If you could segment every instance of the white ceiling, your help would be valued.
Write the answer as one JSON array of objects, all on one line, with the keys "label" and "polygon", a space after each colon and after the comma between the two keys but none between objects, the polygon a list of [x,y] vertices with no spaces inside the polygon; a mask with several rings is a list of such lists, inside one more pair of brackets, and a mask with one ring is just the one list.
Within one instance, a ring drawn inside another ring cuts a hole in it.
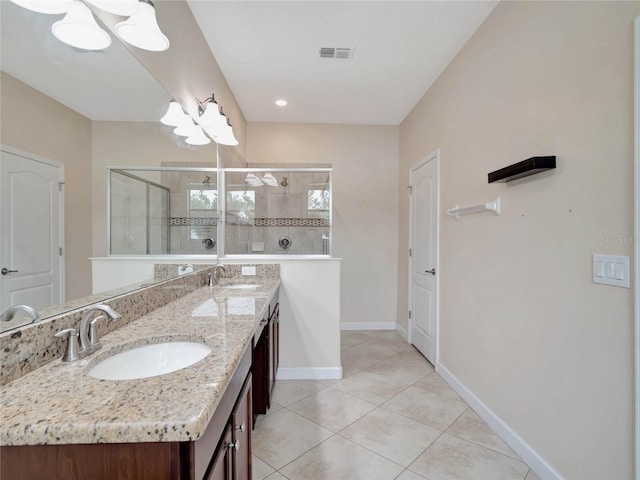
[{"label": "white ceiling", "polygon": [[[497,1],[234,1],[187,0],[192,11],[216,59],[247,120],[257,122],[339,123],[353,124],[400,124],[414,106],[496,5]],[[347,60],[319,58],[320,47],[355,47],[353,57]],[[290,102],[285,108],[277,107],[274,103],[280,97]]]}]

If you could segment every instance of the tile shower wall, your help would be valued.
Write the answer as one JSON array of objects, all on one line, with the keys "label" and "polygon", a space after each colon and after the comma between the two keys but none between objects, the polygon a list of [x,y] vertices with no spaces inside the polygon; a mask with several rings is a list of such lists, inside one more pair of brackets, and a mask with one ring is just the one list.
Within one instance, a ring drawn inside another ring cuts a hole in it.
[{"label": "tile shower wall", "polygon": [[[170,204],[169,225],[170,237],[169,254],[208,254],[217,255],[217,215],[216,204],[210,209],[204,208],[192,211],[190,207],[190,191],[201,192],[204,197],[209,199],[217,187],[217,172],[205,171],[200,172],[186,171],[163,171],[162,176],[162,184],[170,188]],[[211,165],[199,163],[169,162],[163,162],[162,167],[211,168]],[[209,238],[215,240],[216,244],[213,248],[206,248],[203,244],[203,240]]]},{"label": "tile shower wall", "polygon": [[[250,187],[244,180],[246,173],[234,172],[226,172],[227,199],[225,252],[229,254],[329,254],[330,217],[328,208],[318,203],[309,202],[309,194],[315,192],[329,191],[329,172],[274,172],[278,186],[268,186]],[[254,208],[241,211],[234,210],[229,200],[229,194],[234,191],[242,191],[253,192],[255,200]],[[286,250],[279,245],[279,240],[287,236],[291,244]],[[262,176],[264,172],[259,172],[255,175]],[[322,193],[316,193],[318,197],[322,197]]]}]

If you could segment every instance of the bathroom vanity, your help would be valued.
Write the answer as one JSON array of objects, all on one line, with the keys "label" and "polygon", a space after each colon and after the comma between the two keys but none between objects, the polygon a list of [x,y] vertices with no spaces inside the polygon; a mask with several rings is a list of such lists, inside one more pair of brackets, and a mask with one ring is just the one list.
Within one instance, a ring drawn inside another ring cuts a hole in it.
[{"label": "bathroom vanity", "polygon": [[[279,278],[262,278],[254,288],[202,287],[104,336],[102,350],[74,363],[51,362],[1,388],[2,424],[0,428],[0,478],[15,479],[47,478],[52,479],[224,479],[247,480],[251,478],[251,430],[255,413],[252,404],[256,403],[264,414],[269,404],[278,362],[279,311],[278,296]],[[191,366],[159,376],[129,380],[99,380],[86,374],[93,366],[111,355],[137,346],[168,341],[200,342],[211,348],[211,353]]]}]

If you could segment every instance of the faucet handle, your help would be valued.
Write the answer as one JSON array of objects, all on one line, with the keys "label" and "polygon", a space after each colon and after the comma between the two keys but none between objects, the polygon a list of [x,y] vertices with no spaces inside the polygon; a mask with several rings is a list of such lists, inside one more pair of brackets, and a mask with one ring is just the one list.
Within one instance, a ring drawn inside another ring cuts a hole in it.
[{"label": "faucet handle", "polygon": [[90,322],[89,327],[89,340],[91,351],[95,351],[101,349],[102,345],[99,340],[97,332],[97,322],[107,318],[103,315],[99,315]]},{"label": "faucet handle", "polygon": [[61,359],[63,363],[68,363],[76,361],[83,357],[80,354],[79,349],[77,333],[76,329],[72,328],[69,328],[58,332],[54,335],[55,337],[64,338],[68,337],[68,340],[65,352]]}]

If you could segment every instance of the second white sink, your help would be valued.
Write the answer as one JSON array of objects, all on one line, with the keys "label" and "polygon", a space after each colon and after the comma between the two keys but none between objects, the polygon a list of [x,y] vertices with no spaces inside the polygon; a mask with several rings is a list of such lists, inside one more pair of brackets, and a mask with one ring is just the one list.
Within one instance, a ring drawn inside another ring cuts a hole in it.
[{"label": "second white sink", "polygon": [[129,349],[101,361],[88,371],[88,375],[98,379],[113,380],[125,380],[146,378],[161,375],[179,370],[194,364],[208,355],[212,351],[208,346],[197,342],[174,341],[141,346]]}]

